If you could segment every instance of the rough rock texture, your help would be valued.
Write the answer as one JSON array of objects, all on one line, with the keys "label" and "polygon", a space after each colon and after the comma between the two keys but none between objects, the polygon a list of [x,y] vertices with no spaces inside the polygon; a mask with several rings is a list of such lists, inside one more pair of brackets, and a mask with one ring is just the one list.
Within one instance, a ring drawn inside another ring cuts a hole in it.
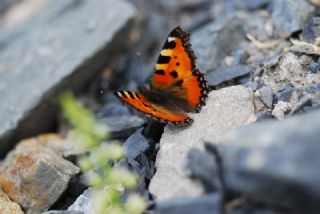
[{"label": "rough rock texture", "polygon": [[145,123],[144,119],[138,116],[132,115],[128,115],[126,116],[112,116],[101,119],[101,122],[107,125],[109,129],[110,138],[114,139],[121,138],[125,138],[131,135]]},{"label": "rough rock texture", "polygon": [[213,195],[208,195],[196,198],[177,198],[166,201],[161,201],[156,204],[156,214],[192,214],[196,213],[207,214],[220,214],[222,210],[220,209],[222,208],[221,197],[217,194],[211,194]]},{"label": "rough rock texture", "polygon": [[291,35],[293,33],[299,30],[301,30],[303,25],[307,18],[308,13],[312,11],[312,9],[306,0],[297,0],[293,1],[289,0],[276,0],[278,1],[274,1],[272,17],[274,21],[275,28],[275,32],[278,36],[283,37],[287,37]]},{"label": "rough rock texture", "polygon": [[143,129],[139,129],[124,142],[125,156],[129,159],[136,159],[139,155],[147,150],[150,146],[148,141],[141,133]]},{"label": "rough rock texture", "polygon": [[5,213],[12,214],[24,214],[20,207],[17,203],[11,201],[7,194],[0,188],[0,213],[7,214]]},{"label": "rough rock texture", "polygon": [[280,121],[269,122],[256,124],[241,128],[229,134],[224,143],[219,145],[220,151],[223,161],[224,175],[228,188],[241,193],[247,196],[274,206],[280,206],[299,211],[296,213],[318,213],[320,206],[320,186],[319,181],[320,173],[319,169],[320,163],[320,155],[319,157],[320,146],[319,142],[320,136],[320,110],[302,116],[298,116]]},{"label": "rough rock texture", "polygon": [[240,42],[245,39],[245,36],[243,24],[244,20],[239,17],[234,16],[232,17],[223,17],[215,22],[210,23],[206,25],[193,34],[192,33],[191,42],[193,45],[194,50],[197,56],[198,62],[200,69],[202,69],[204,73],[208,73],[209,70],[213,71],[220,67],[225,57],[231,55],[231,52],[238,47]]},{"label": "rough rock texture", "polygon": [[96,214],[93,203],[92,198],[90,198],[90,194],[92,190],[91,189],[87,189],[84,193],[80,195],[72,205],[68,208],[68,212],[74,211],[72,212],[80,211],[84,213],[85,214]]},{"label": "rough rock texture", "polygon": [[226,81],[249,74],[251,71],[250,67],[245,65],[236,65],[232,66],[228,66],[217,69],[215,72],[211,72],[211,73],[207,75],[207,80],[209,85],[212,86],[216,86]]},{"label": "rough rock texture", "polygon": [[193,114],[194,122],[190,127],[182,128],[166,127],[160,143],[160,149],[158,153],[156,163],[157,171],[151,182],[149,189],[152,194],[158,199],[164,199],[176,196],[191,196],[198,195],[203,191],[200,187],[187,178],[183,169],[187,154],[192,147],[202,147],[204,141],[217,142],[221,141],[229,131],[235,127],[248,123],[255,119],[254,113],[253,98],[252,90],[239,86],[235,86],[211,92],[207,101],[207,104],[199,114]]},{"label": "rough rock texture", "polygon": [[63,88],[79,89],[97,73],[125,44],[122,38],[127,37],[128,22],[135,14],[134,8],[125,1],[101,0],[84,1],[64,0],[53,1],[34,18],[27,21],[24,26],[19,26],[7,32],[3,31],[0,35],[0,92],[1,102],[6,104],[0,106],[0,156],[8,150],[9,145],[27,136],[31,136],[48,129],[50,122],[55,116],[56,103],[54,99]]},{"label": "rough rock texture", "polygon": [[79,168],[70,162],[61,157],[56,147],[51,147],[51,141],[55,141],[55,138],[47,137],[49,138],[40,138],[22,141],[12,152],[10,152],[2,163],[0,169],[0,185],[10,198],[21,205],[21,206],[28,214],[39,213],[44,211],[50,207],[60,196],[65,190],[71,177],[79,172]]}]

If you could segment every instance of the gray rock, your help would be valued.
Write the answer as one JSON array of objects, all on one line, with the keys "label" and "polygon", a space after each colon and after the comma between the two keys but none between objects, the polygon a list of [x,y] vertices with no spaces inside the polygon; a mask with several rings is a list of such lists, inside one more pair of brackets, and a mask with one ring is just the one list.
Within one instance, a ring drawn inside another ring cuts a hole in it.
[{"label": "gray rock", "polygon": [[308,67],[310,72],[314,74],[318,73],[319,71],[320,73],[320,64],[318,63],[311,63]]},{"label": "gray rock", "polygon": [[214,22],[210,23],[193,33],[191,39],[191,43],[193,44],[193,48],[198,59],[197,61],[200,67],[206,74],[209,70],[213,71],[222,66],[222,62],[225,57],[231,55],[232,51],[237,49],[241,41],[245,40],[245,34],[243,24],[244,20],[242,18],[234,16],[223,16]]},{"label": "gray rock", "polygon": [[320,17],[313,17],[309,18],[303,28],[303,30],[301,34],[300,35],[300,39],[303,41],[308,42],[313,44],[314,43],[316,38],[320,37]]},{"label": "gray rock", "polygon": [[145,120],[137,116],[133,115],[131,116],[112,116],[101,119],[101,122],[105,123],[108,126],[109,130],[110,138],[126,138],[130,136],[132,134],[145,123]]},{"label": "gray rock", "polygon": [[202,151],[198,149],[193,149],[188,153],[186,169],[190,172],[189,175],[192,178],[196,178],[202,183],[205,188],[206,192],[213,192],[217,190],[221,190],[223,188],[222,185],[221,180],[219,176],[219,167],[215,156],[206,152]]},{"label": "gray rock", "polygon": [[285,84],[284,86],[280,88],[276,95],[276,99],[279,103],[279,101],[289,102],[291,98],[292,94],[294,90],[294,86],[291,84]]},{"label": "gray rock", "polygon": [[[226,204],[226,208],[230,203],[230,208],[228,209],[227,207],[227,213],[230,214],[287,214],[289,213],[294,214],[288,210],[279,208],[268,207],[260,204],[256,202],[250,202],[250,201],[243,198],[236,198],[228,204]],[[234,202],[236,201],[235,205],[231,203],[235,203]]]},{"label": "gray rock", "polygon": [[193,148],[202,148],[205,140],[217,142],[223,139],[231,129],[253,121],[255,117],[254,115],[253,96],[252,90],[241,86],[234,86],[211,92],[206,105],[199,114],[192,114],[194,122],[190,127],[182,128],[175,128],[170,126],[166,126],[160,142],[160,148],[157,155],[156,164],[157,171],[150,183],[149,190],[156,198],[161,200],[177,196],[189,196],[200,195],[203,191],[202,187],[198,184],[193,182],[187,178],[184,168],[185,163],[188,152]]},{"label": "gray rock", "polygon": [[157,202],[156,207],[156,214],[193,214],[197,213],[206,214],[218,214],[222,213],[222,202],[221,197],[217,194],[211,194],[213,195],[209,195],[195,198],[177,198],[165,201],[161,201]]},{"label": "gray rock", "polygon": [[268,86],[263,86],[262,88],[258,89],[257,93],[260,98],[262,102],[267,108],[271,108],[272,106],[273,101],[273,97],[272,88]]},{"label": "gray rock", "polygon": [[248,74],[251,72],[251,68],[249,66],[243,65],[235,65],[231,66],[228,66],[219,68],[213,72],[209,73],[207,76],[207,80],[209,85],[212,86],[216,86],[222,83]]},{"label": "gray rock", "polygon": [[129,159],[136,159],[139,155],[147,150],[150,146],[148,141],[141,133],[143,129],[142,127],[141,129],[139,129],[124,142],[125,156]]},{"label": "gray rock", "polygon": [[[313,44],[297,40],[292,40],[294,45],[289,48],[290,51],[294,53],[302,54],[313,55],[319,55],[320,51],[319,47]],[[300,57],[304,57],[301,59],[304,59],[308,57],[303,55]]]},{"label": "gray rock", "polygon": [[320,146],[319,142],[320,136],[320,110],[300,116],[296,116],[292,118],[281,121],[260,123],[241,128],[231,133],[219,147],[223,160],[225,180],[228,187],[234,191],[239,192],[248,197],[275,206],[280,206],[295,210],[299,213],[318,213],[320,206],[320,186],[319,182],[320,172],[318,169],[320,165],[320,155],[319,157]]},{"label": "gray rock", "polygon": [[298,61],[298,57],[294,54],[290,52],[287,52],[282,58],[279,64],[279,71],[278,69],[279,76],[279,80],[281,81],[285,81],[293,84],[298,84],[304,81],[304,77],[307,73],[307,69],[304,68]]},{"label": "gray rock", "polygon": [[256,82],[250,82],[252,81],[248,82],[242,85],[247,88],[251,88],[253,91],[257,90],[258,86],[258,83]]},{"label": "gray rock", "polygon": [[116,102],[111,102],[104,106],[100,112],[98,113],[98,117],[101,118],[113,116],[129,116],[130,114],[129,109],[127,107],[120,103]]},{"label": "gray rock", "polygon": [[69,212],[73,211],[73,212],[77,211],[81,211],[84,214],[97,214],[94,208],[94,206],[91,196],[90,198],[90,193],[91,195],[92,191],[91,189],[87,189],[84,193],[79,196],[76,200],[68,209]]},{"label": "gray rock", "polygon": [[294,104],[290,113],[291,115],[299,113],[302,111],[303,113],[303,108],[307,106],[311,106],[312,105],[312,101],[314,97],[314,96],[310,94],[306,94],[308,95],[303,96],[298,102]]},{"label": "gray rock", "polygon": [[254,10],[260,8],[269,4],[270,2],[270,0],[245,0],[244,2],[246,3],[246,7],[251,10]]},{"label": "gray rock", "polygon": [[282,101],[280,101],[276,104],[275,105],[273,111],[272,109],[272,114],[275,118],[280,119],[278,120],[284,119],[285,114],[291,111],[292,107],[292,105],[290,103]]},{"label": "gray rock", "polygon": [[258,9],[262,7],[265,7],[270,4],[270,0],[215,0],[212,8],[214,17],[217,18],[219,17],[228,15],[233,14],[237,11],[250,10],[254,10]]},{"label": "gray rock", "polygon": [[1,16],[3,12],[4,14],[8,9],[16,4],[21,2],[23,0],[1,0],[0,3],[0,14]]},{"label": "gray rock", "polygon": [[289,0],[275,0],[273,1],[273,5],[272,18],[274,23],[275,29],[275,34],[280,37],[284,38],[288,37],[293,33],[302,29],[304,23],[308,17],[308,13],[312,11],[313,9],[308,3],[307,1],[303,0],[297,0],[293,1]]},{"label": "gray rock", "polygon": [[125,44],[128,27],[128,21],[135,15],[135,10],[131,5],[124,1],[100,0],[85,1],[63,0],[57,0],[48,4],[35,16],[26,21],[24,25],[19,26],[8,31],[0,30],[0,92],[1,102],[6,104],[0,106],[0,155],[2,155],[20,139],[48,130],[53,119],[56,118],[57,102],[56,98],[62,90],[68,88],[76,90],[81,88],[97,74],[100,70]]},{"label": "gray rock", "polygon": [[263,60],[261,63],[262,64],[266,67],[268,67],[269,68],[277,65],[279,61],[282,56],[282,54],[276,53],[275,54],[271,55],[273,56],[267,57],[264,59]]}]

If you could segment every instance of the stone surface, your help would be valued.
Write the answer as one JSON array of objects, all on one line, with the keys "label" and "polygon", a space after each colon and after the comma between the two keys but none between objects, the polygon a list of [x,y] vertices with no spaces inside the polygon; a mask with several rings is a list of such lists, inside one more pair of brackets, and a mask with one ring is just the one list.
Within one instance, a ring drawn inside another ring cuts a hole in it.
[{"label": "stone surface", "polygon": [[177,196],[193,196],[201,194],[203,190],[201,187],[187,178],[184,171],[184,167],[187,154],[191,148],[202,147],[205,140],[213,142],[220,142],[230,130],[236,127],[250,122],[254,120],[253,94],[251,89],[248,89],[242,86],[234,86],[211,92],[206,105],[199,114],[190,115],[194,118],[194,122],[190,127],[180,128],[175,128],[167,125],[160,141],[160,149],[158,153],[156,163],[157,171],[155,175],[152,179],[149,188],[150,192],[158,199],[165,199]]},{"label": "stone surface", "polygon": [[278,120],[284,119],[285,114],[291,111],[292,107],[292,105],[290,103],[282,101],[279,101],[276,105],[275,103],[274,109],[272,111],[272,115],[278,119],[280,119]]},{"label": "stone surface", "polygon": [[7,194],[0,188],[0,213],[4,214],[8,213],[9,214],[24,214],[24,213],[20,207],[19,204],[15,203],[16,202],[11,201]]},{"label": "stone surface", "polygon": [[277,36],[284,37],[288,37],[293,33],[302,29],[304,23],[308,17],[308,13],[312,11],[312,7],[309,5],[307,1],[303,0],[297,0],[293,1],[289,0],[276,0],[273,4],[273,9],[272,16],[275,28],[275,33]]},{"label": "stone surface", "polygon": [[101,121],[107,125],[109,129],[110,138],[127,138],[143,125],[146,121],[140,117],[133,115],[131,116],[112,116],[103,118]]},{"label": "stone surface", "polygon": [[280,81],[288,81],[292,83],[293,85],[301,82],[305,75],[306,72],[307,74],[305,67],[304,69],[300,63],[299,64],[298,58],[296,55],[290,52],[288,52],[288,53],[284,55],[280,63],[279,64],[279,69]]},{"label": "stone surface", "polygon": [[196,198],[177,198],[166,201],[159,201],[156,205],[156,214],[193,214],[197,213],[206,214],[217,214],[221,213],[222,209],[222,204],[221,197],[217,194],[211,194],[213,195],[209,195]]},{"label": "stone surface", "polygon": [[313,44],[316,41],[314,40],[320,36],[320,17],[312,17],[310,18],[309,18],[303,28],[303,30],[301,34],[300,35],[300,39],[302,40]]},{"label": "stone surface", "polygon": [[125,156],[129,159],[136,159],[139,155],[147,150],[150,146],[148,141],[141,133],[143,129],[139,129],[124,142]]},{"label": "stone surface", "polygon": [[291,86],[294,90],[295,87],[299,88],[311,83],[307,77],[309,73],[307,65],[311,63],[307,60],[303,60],[301,54],[295,54],[292,52],[285,52],[282,56],[279,62],[275,67],[270,69],[266,68],[266,70],[263,74],[261,78],[265,85],[270,86],[273,92],[277,92],[287,87],[288,91],[288,98],[291,97],[290,93],[293,92],[290,88]]},{"label": "stone surface", "polygon": [[[53,139],[49,137],[45,141],[44,138],[38,138],[36,141],[31,139],[23,141],[17,145],[17,147],[7,155],[0,168],[0,185],[10,198],[21,205],[27,214],[39,213],[44,211],[56,202],[56,201],[66,189],[70,178],[79,172],[79,168],[70,162],[62,158],[56,151],[48,146]],[[39,141],[41,139],[44,141]]]},{"label": "stone surface", "polygon": [[125,1],[101,0],[84,1],[64,0],[56,0],[47,5],[36,15],[22,25],[9,31],[1,31],[0,38],[0,95],[2,102],[7,104],[0,106],[0,152],[2,156],[4,152],[21,138],[27,137],[46,130],[51,126],[51,122],[55,115],[57,102],[54,100],[62,89],[69,88],[76,90],[83,87],[108,61],[117,54],[126,43],[127,39],[128,22],[135,14],[134,8]]},{"label": "stone surface", "polygon": [[121,116],[125,115],[126,116],[130,116],[130,113],[128,108],[122,104],[120,103],[112,102],[110,103],[109,103],[102,108],[98,114],[98,117],[103,118],[113,116]]},{"label": "stone surface", "polygon": [[227,209],[226,213],[231,214],[284,214],[293,213],[289,211],[284,209],[264,206],[256,202],[249,202],[251,201],[244,199],[246,198],[237,198],[231,201],[230,202],[230,203],[226,205]]},{"label": "stone surface", "polygon": [[257,90],[255,94],[255,95],[259,97],[262,102],[267,108],[271,108],[273,103],[273,99],[272,88],[268,86],[263,86],[263,87]]},{"label": "stone surface", "polygon": [[20,0],[1,0],[0,3],[0,14],[1,16],[3,12],[4,13],[11,7],[15,4],[19,3],[20,2],[22,1]]},{"label": "stone surface", "polygon": [[311,63],[308,67],[310,72],[314,74],[318,73],[320,70],[320,64],[318,63]]},{"label": "stone surface", "polygon": [[77,198],[75,202],[68,208],[68,211],[80,211],[84,213],[82,214],[96,214],[93,203],[92,199],[89,197],[91,190],[89,189],[87,190]]},{"label": "stone surface", "polygon": [[[207,152],[197,149],[192,149],[188,154],[186,168],[190,177],[195,178],[200,181],[205,188],[206,192],[214,192],[222,189],[221,181],[219,175],[219,167],[217,163],[216,157],[213,156],[215,155],[210,154]],[[213,144],[209,144],[207,145],[211,145]]]},{"label": "stone surface", "polygon": [[191,43],[192,45],[198,60],[197,61],[200,68],[205,73],[207,73],[215,70],[222,66],[223,59],[227,56],[231,55],[232,51],[236,49],[239,45],[241,41],[245,40],[245,34],[243,24],[244,20],[242,18],[234,16],[226,17],[224,16],[219,19],[206,25],[192,34],[191,39]]},{"label": "stone surface", "polygon": [[280,88],[276,94],[276,96],[275,97],[277,101],[281,101],[286,102],[290,101],[292,94],[294,90],[294,86],[291,84],[286,84]]},{"label": "stone surface", "polygon": [[246,196],[273,206],[280,206],[297,211],[297,213],[318,213],[320,206],[320,186],[318,180],[320,173],[318,169],[320,162],[320,158],[319,154],[320,148],[319,140],[320,136],[320,110],[300,116],[296,116],[282,121],[259,123],[238,129],[228,135],[223,144],[218,145],[223,161],[225,182],[229,188]]},{"label": "stone surface", "polygon": [[235,65],[233,66],[222,67],[213,72],[209,73],[207,76],[207,80],[209,85],[212,86],[216,86],[226,81],[232,80],[232,79],[246,75],[250,73],[251,71],[250,67],[245,65]]}]

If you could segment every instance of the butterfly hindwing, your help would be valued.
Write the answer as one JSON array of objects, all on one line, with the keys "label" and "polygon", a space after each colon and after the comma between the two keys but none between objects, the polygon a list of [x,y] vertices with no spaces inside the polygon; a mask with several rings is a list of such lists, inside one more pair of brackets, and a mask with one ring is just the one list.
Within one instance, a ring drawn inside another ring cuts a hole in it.
[{"label": "butterfly hindwing", "polygon": [[196,66],[195,57],[189,41],[190,35],[183,31],[180,27],[176,27],[169,35],[164,45],[157,62],[153,76],[150,83],[150,87],[155,90],[166,91],[169,93],[175,93],[180,98],[186,99],[189,106],[194,112],[199,112],[205,103],[209,89],[204,76]]},{"label": "butterfly hindwing", "polygon": [[192,119],[187,116],[186,114],[173,112],[159,105],[156,105],[148,101],[142,94],[138,92],[124,91],[117,91],[116,93],[115,91],[115,96],[119,98],[126,103],[127,103],[132,106],[136,109],[142,112],[148,116],[150,116],[162,122],[178,124],[188,124],[192,122]]}]

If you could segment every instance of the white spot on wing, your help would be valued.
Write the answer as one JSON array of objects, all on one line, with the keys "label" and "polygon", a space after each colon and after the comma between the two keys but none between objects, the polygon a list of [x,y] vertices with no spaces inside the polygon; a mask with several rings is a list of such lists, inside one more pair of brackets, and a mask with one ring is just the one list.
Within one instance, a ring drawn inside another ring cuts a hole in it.
[{"label": "white spot on wing", "polygon": [[168,42],[175,41],[175,37],[168,37]]}]

